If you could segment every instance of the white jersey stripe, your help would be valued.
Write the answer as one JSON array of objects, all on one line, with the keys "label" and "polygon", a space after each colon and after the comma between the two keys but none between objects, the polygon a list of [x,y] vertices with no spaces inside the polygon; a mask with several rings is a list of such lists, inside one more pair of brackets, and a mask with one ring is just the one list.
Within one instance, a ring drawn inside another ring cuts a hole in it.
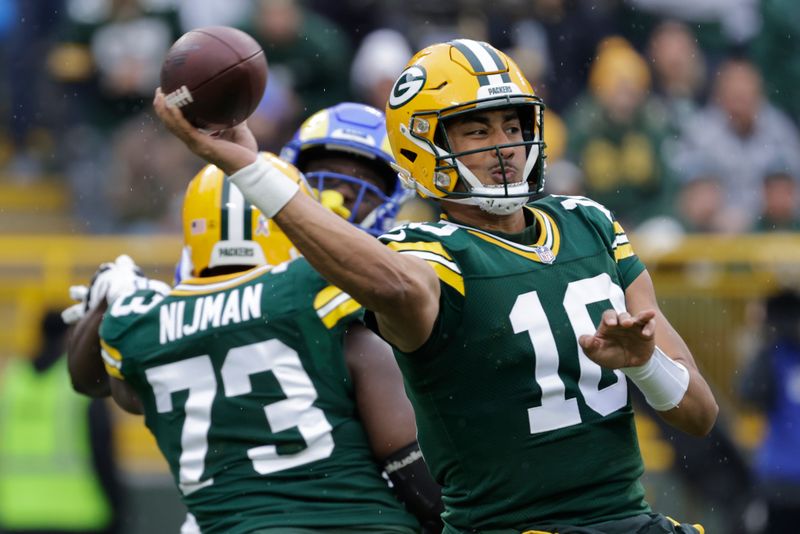
[{"label": "white jersey stripe", "polygon": [[430,261],[441,264],[456,273],[460,274],[461,272],[456,263],[448,260],[441,256],[431,252],[415,250],[398,250],[399,253],[413,255],[426,261]]},{"label": "white jersey stripe", "polygon": [[544,221],[546,237],[544,245],[552,250],[554,246],[554,233],[550,219],[545,216],[540,219]]},{"label": "white jersey stripe", "polygon": [[122,362],[115,359],[107,353],[107,351],[101,348],[101,356],[105,363],[111,367],[117,369],[121,369]]},{"label": "white jersey stripe", "polygon": [[343,292],[338,295],[325,304],[324,306],[317,310],[317,315],[321,318],[325,317],[326,315],[351,298],[349,294]]},{"label": "white jersey stripe", "polygon": [[625,234],[620,234],[622,235],[617,235],[613,244],[613,247],[615,247],[629,243],[629,240]]}]

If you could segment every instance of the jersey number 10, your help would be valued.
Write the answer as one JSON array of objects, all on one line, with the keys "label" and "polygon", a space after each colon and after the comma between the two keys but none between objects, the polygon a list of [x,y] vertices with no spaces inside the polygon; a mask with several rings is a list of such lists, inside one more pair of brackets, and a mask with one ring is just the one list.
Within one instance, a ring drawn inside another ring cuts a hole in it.
[{"label": "jersey number 10", "polygon": [[[582,423],[576,397],[567,399],[565,385],[558,373],[559,355],[553,333],[537,292],[532,291],[518,296],[509,317],[515,333],[527,333],[532,343],[535,355],[534,377],[541,390],[541,405],[527,409],[531,434],[550,431]],[[627,385],[624,375],[618,370],[613,371],[617,378],[616,382],[603,388],[599,387],[602,372],[602,368],[586,356],[577,341],[578,336],[595,332],[595,325],[586,306],[592,303],[609,300],[616,311],[626,310],[624,292],[605,272],[597,276],[568,283],[563,302],[564,307],[575,335],[580,371],[579,390],[587,406],[603,417],[624,407],[627,402]]]}]

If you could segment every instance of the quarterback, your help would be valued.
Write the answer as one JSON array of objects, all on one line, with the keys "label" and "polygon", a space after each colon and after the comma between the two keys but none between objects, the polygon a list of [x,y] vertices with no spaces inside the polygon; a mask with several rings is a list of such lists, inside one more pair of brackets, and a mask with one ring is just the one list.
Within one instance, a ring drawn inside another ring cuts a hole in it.
[{"label": "quarterback", "polygon": [[[141,277],[130,259],[122,257],[100,270],[88,291],[89,312],[79,324],[69,352],[73,381],[81,391],[99,396],[105,392],[90,367],[103,359],[111,394],[121,407],[142,414],[168,464],[184,501],[202,532],[307,534],[313,532],[407,534],[441,531],[439,487],[430,478],[416,443],[414,419],[391,349],[360,322],[364,310],[347,294],[322,279],[298,253],[282,231],[248,203],[218,167],[207,166],[189,184],[184,201],[183,222],[185,246],[178,285],[165,289]],[[373,233],[394,214],[400,190],[389,164],[394,161],[382,142],[386,135],[382,112],[349,102],[321,111],[299,130],[292,144],[295,157],[326,192],[342,191],[330,206],[344,214],[357,213],[352,222]],[[261,154],[272,168],[281,168],[310,200],[315,193],[295,167],[271,154]],[[325,158],[338,161],[340,166],[311,165]],[[383,479],[382,471],[386,471],[394,489]],[[342,123],[347,125],[348,135],[341,137]]]},{"label": "quarterback", "polygon": [[706,435],[714,424],[719,409],[686,344],[659,310],[651,279],[612,212],[584,197],[540,197],[544,179],[543,104],[511,59],[486,43],[460,39],[427,47],[414,56],[396,82],[386,105],[387,129],[400,178],[422,196],[438,200],[444,214],[439,222],[401,226],[383,234],[384,248],[297,192],[297,184],[247,147],[248,129],[242,125],[214,139],[191,127],[157,89],[154,104],[161,119],[192,151],[224,169],[243,194],[279,225],[308,260],[324,276],[369,309],[368,323],[394,347],[416,415],[420,448],[442,489],[446,533],[698,533],[703,527],[679,523],[649,509],[639,478],[643,471],[628,388],[636,386],[664,420],[693,435]]}]

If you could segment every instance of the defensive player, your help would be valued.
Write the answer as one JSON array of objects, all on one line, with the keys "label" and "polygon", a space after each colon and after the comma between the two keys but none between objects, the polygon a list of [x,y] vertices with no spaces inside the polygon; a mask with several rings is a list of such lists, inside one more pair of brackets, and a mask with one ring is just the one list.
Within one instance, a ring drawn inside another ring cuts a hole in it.
[{"label": "defensive player", "polygon": [[[383,465],[397,493],[431,533],[436,531],[439,509],[438,488],[425,469],[415,439],[413,413],[404,392],[401,377],[389,347],[357,321],[363,311],[351,297],[324,281],[304,260],[285,261],[297,253],[281,230],[251,207],[217,167],[207,167],[190,183],[184,202],[184,235],[190,274],[167,294],[153,289],[125,291],[145,281],[123,257],[98,274],[87,299],[97,307],[80,322],[71,352],[76,385],[86,393],[103,394],[87,366],[96,365],[97,328],[113,397],[123,408],[142,414],[170,466],[185,503],[203,532],[248,532],[302,534],[313,532],[411,533],[419,530],[418,520],[399,503],[381,475]],[[385,132],[381,112],[361,105],[344,104],[321,112],[311,119],[324,119],[329,128],[299,131],[300,151],[322,144],[350,163],[339,170],[360,177],[389,201],[397,179],[387,166],[393,158],[381,147]],[[262,156],[286,172],[309,193],[296,169],[274,156]],[[347,119],[349,134],[340,144],[338,121]],[[346,201],[342,209],[358,211],[359,203]],[[108,300],[109,310],[103,317],[101,300]],[[381,177],[373,173],[382,165],[388,168]],[[363,143],[356,155],[353,144]],[[371,203],[366,192],[359,197]]]},{"label": "defensive player", "polygon": [[402,179],[424,196],[440,200],[445,217],[433,224],[410,224],[383,235],[384,248],[295,191],[297,187],[279,168],[257,158],[249,146],[251,135],[244,125],[214,139],[193,128],[156,90],[154,105],[163,122],[193,151],[222,167],[247,198],[277,222],[319,272],[371,310],[375,329],[394,346],[417,417],[419,444],[435,477],[443,486],[445,533],[491,532],[627,533],[702,532],[702,526],[679,525],[650,509],[639,481],[642,469],[626,376],[667,422],[691,434],[705,435],[714,424],[718,408],[686,345],[659,310],[651,279],[613,215],[602,206],[583,197],[550,197],[528,202],[542,187],[544,177],[543,104],[515,64],[504,54],[486,43],[460,39],[427,47],[414,56],[394,86],[387,105],[387,130]]}]

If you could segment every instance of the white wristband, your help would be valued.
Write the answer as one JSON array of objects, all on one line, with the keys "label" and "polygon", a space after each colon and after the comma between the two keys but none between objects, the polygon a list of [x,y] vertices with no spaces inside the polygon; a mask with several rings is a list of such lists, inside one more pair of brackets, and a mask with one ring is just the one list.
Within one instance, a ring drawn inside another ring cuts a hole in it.
[{"label": "white wristband", "polygon": [[672,359],[657,347],[656,347],[649,361],[642,366],[622,368],[622,372],[631,379],[644,395],[647,402],[657,411],[666,411],[678,406],[688,388],[690,377],[689,372],[684,365]]},{"label": "white wristband", "polygon": [[299,185],[259,155],[254,162],[231,175],[229,179],[241,191],[245,198],[258,208],[265,217],[272,218],[292,199],[299,189]]}]

